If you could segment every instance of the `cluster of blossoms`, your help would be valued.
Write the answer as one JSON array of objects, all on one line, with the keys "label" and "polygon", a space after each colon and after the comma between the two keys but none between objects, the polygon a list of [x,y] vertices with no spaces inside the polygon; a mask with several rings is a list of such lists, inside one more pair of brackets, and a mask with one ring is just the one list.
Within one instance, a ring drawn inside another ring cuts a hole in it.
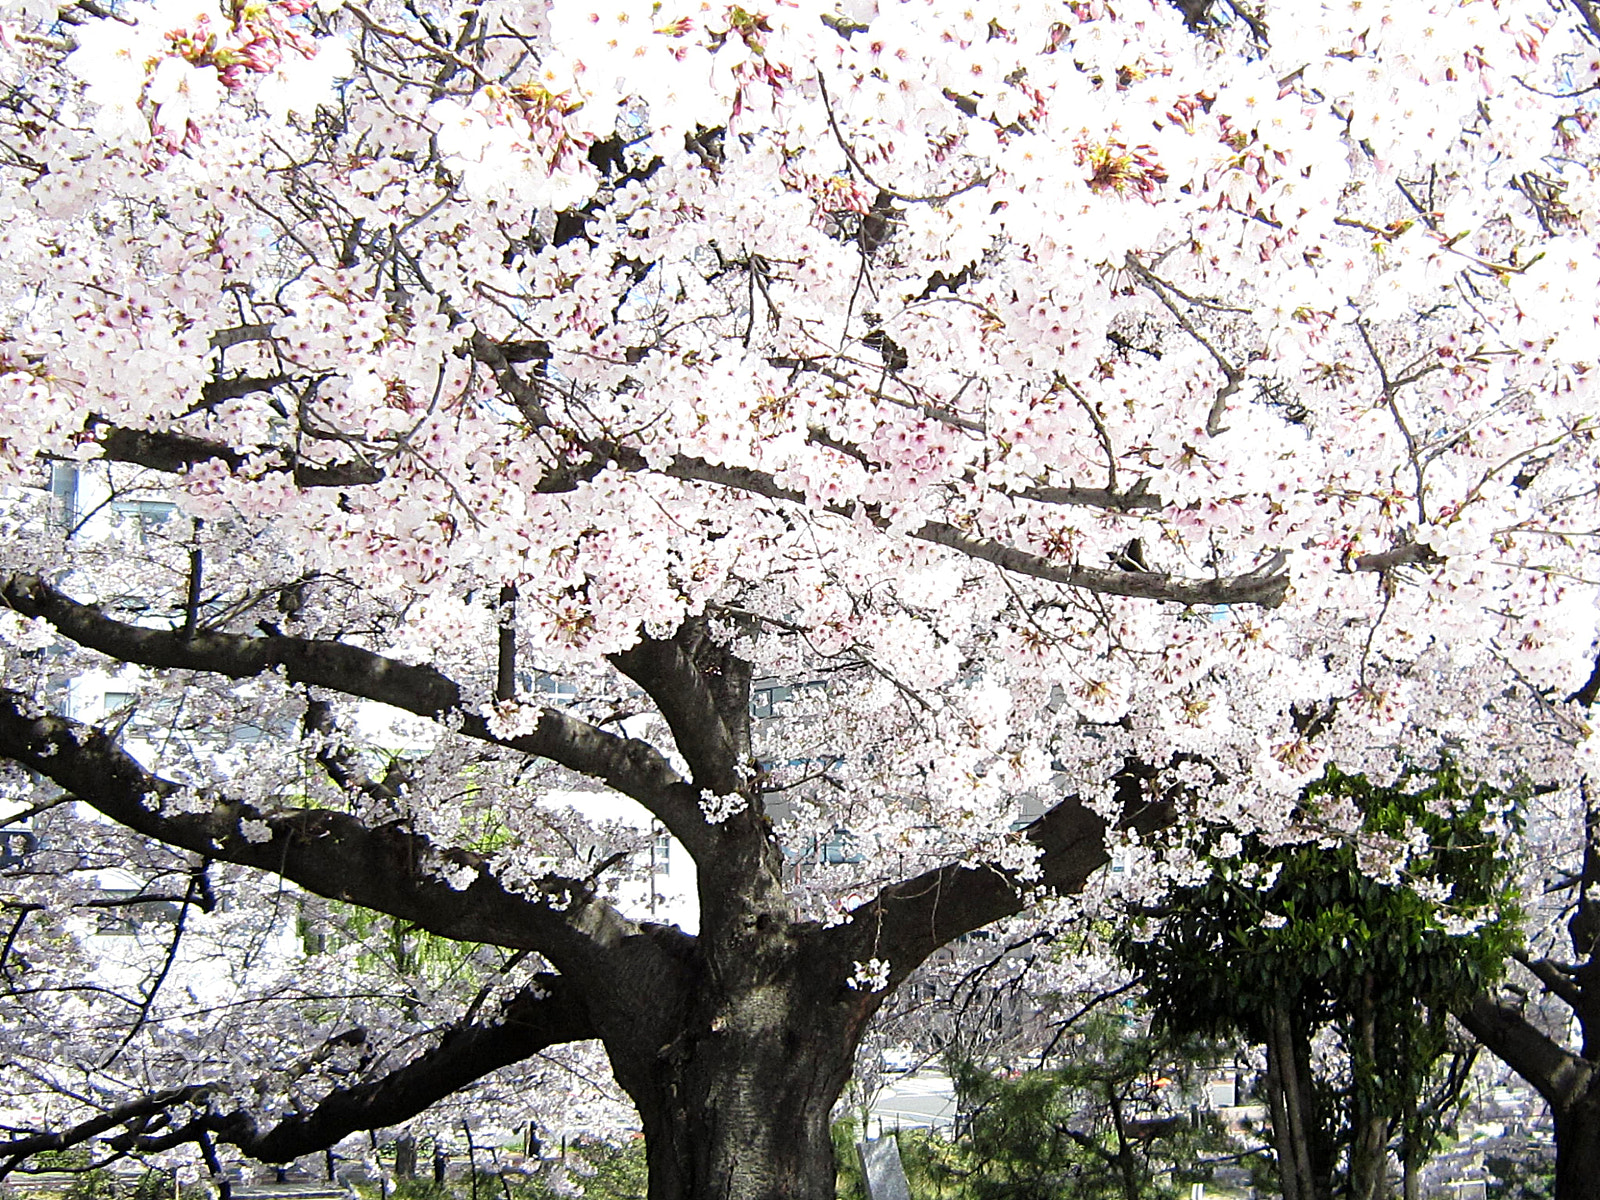
[{"label": "cluster of blossoms", "polygon": [[699,799],[699,807],[707,823],[720,824],[746,810],[749,805],[748,798],[738,793],[719,795],[703,789]]},{"label": "cluster of blossoms", "polygon": [[249,88],[266,113],[280,123],[290,111],[309,113],[328,98],[333,82],[350,74],[353,59],[342,39],[313,37],[304,18],[313,0],[235,0],[221,9],[205,0],[165,0],[137,10],[130,20],[104,18],[85,22],[78,32],[78,48],[65,60],[68,69],[87,83],[87,98],[96,106],[95,129],[109,141],[142,140],[153,134],[170,146],[199,139],[201,125],[219,109],[225,94]]},{"label": "cluster of blossoms", "polygon": [[848,986],[858,991],[877,992],[887,988],[889,982],[890,964],[886,961],[874,957],[853,963],[855,969],[848,982]]}]

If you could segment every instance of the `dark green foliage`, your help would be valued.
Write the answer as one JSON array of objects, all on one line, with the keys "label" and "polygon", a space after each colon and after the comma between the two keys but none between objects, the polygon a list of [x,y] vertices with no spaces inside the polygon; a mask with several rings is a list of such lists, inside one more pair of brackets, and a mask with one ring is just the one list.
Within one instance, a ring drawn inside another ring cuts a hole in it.
[{"label": "dark green foliage", "polygon": [[119,1200],[121,1193],[119,1182],[109,1170],[101,1168],[82,1171],[75,1175],[63,1194],[64,1200]]},{"label": "dark green foliage", "polygon": [[970,1066],[958,1065],[954,1071],[960,1106],[969,1112],[964,1156],[945,1165],[948,1173],[973,1200],[1048,1200],[1070,1189],[1076,1192],[1086,1169],[1098,1175],[1103,1169],[1088,1148],[1072,1139],[1074,1117],[1078,1117],[1076,1099],[1065,1096],[1054,1072],[1029,1072],[1013,1080],[995,1076]]},{"label": "dark green foliage", "polygon": [[[451,1181],[445,1184],[436,1184],[431,1177],[415,1176],[395,1180],[390,1187],[388,1194],[391,1200],[455,1200],[454,1194],[460,1181]],[[499,1195],[501,1191],[499,1180],[495,1178],[489,1195]],[[461,1184],[466,1190],[466,1194],[470,1197],[470,1184]]]},{"label": "dark green foliage", "polygon": [[[866,1200],[860,1167],[856,1157],[856,1143],[860,1136],[859,1128],[853,1118],[835,1121],[831,1129],[831,1134],[837,1167],[836,1182],[836,1200]],[[906,1148],[902,1142],[902,1159]]]},{"label": "dark green foliage", "polygon": [[144,1172],[135,1179],[125,1193],[127,1200],[168,1200],[173,1194],[173,1178],[168,1172],[150,1170]]},{"label": "dark green foliage", "polygon": [[1488,1200],[1547,1200],[1555,1194],[1555,1157],[1552,1150],[1531,1149],[1521,1154],[1488,1155],[1483,1162],[1488,1179],[1487,1192]]},{"label": "dark green foliage", "polygon": [[[90,1151],[82,1146],[63,1151],[47,1151],[36,1156],[33,1164],[38,1171],[70,1173],[70,1178],[59,1191],[48,1193],[62,1200],[168,1200],[174,1193],[172,1174],[164,1171],[147,1170],[135,1176],[120,1175],[103,1166],[95,1166]],[[196,1200],[203,1190],[192,1185],[183,1189],[183,1200]]]},{"label": "dark green foliage", "polygon": [[[914,1195],[948,1195],[970,1200],[1057,1200],[1061,1197],[1154,1200],[1188,1193],[1189,1183],[1203,1179],[1193,1165],[1231,1149],[1229,1137],[1209,1122],[1191,1121],[1187,1098],[1203,1064],[1214,1060],[1214,1048],[1191,1040],[1180,1045],[1144,1035],[1118,1015],[1090,1019],[1072,1041],[1059,1047],[1068,1066],[1009,1075],[992,1073],[967,1062],[951,1064],[962,1118],[955,1142],[923,1139],[909,1154],[902,1138],[902,1152]],[[918,1189],[918,1172],[932,1185]]]},{"label": "dark green foliage", "polygon": [[[581,1139],[566,1151],[567,1179],[580,1185],[587,1200],[645,1200],[647,1189],[646,1155],[643,1138],[635,1138],[619,1145],[596,1139]],[[559,1200],[544,1172],[478,1170],[475,1177],[449,1179],[441,1186],[425,1175],[394,1181],[389,1192],[389,1200],[471,1200],[475,1195],[477,1200]],[[376,1197],[376,1188],[364,1188],[366,1194]]]},{"label": "dark green foliage", "polygon": [[644,1200],[647,1192],[647,1172],[644,1140],[639,1138],[620,1145],[599,1141],[581,1141],[576,1149],[593,1173],[581,1181],[587,1200]]},{"label": "dark green foliage", "polygon": [[[1119,945],[1125,961],[1143,976],[1156,1026],[1173,1034],[1241,1035],[1266,1044],[1274,1005],[1283,1006],[1302,1046],[1322,1027],[1335,1031],[1350,1059],[1350,1077],[1334,1087],[1320,1080],[1317,1121],[1328,1144],[1346,1144],[1357,1121],[1380,1119],[1420,1158],[1434,1151],[1448,1109],[1419,1100],[1449,1040],[1447,1012],[1494,982],[1519,940],[1519,916],[1506,847],[1517,817],[1512,797],[1470,784],[1448,762],[1435,771],[1410,770],[1393,786],[1379,787],[1331,769],[1302,795],[1307,821],[1352,803],[1363,816],[1361,837],[1275,847],[1253,835],[1229,858],[1215,853],[1222,834],[1203,837],[1214,873],[1198,885],[1174,891],[1166,914],[1133,929]],[[1381,879],[1386,847],[1409,845],[1402,869]],[[1449,893],[1443,906],[1423,897],[1429,890]]]},{"label": "dark green foliage", "polygon": [[[1333,770],[1305,791],[1303,803],[1310,814],[1338,799],[1352,799],[1364,814],[1363,834],[1403,841],[1425,836],[1427,850],[1411,857],[1398,883],[1379,882],[1362,871],[1357,847],[1346,842],[1269,847],[1252,835],[1232,859],[1211,858],[1215,873],[1200,885],[1175,892],[1168,914],[1122,942],[1124,956],[1145,973],[1148,1000],[1159,1024],[1185,1032],[1225,1035],[1237,1029],[1262,1042],[1261,1022],[1269,1000],[1291,992],[1317,1025],[1332,1021],[1361,976],[1374,971],[1394,998],[1439,1004],[1474,994],[1499,977],[1506,955],[1517,945],[1518,911],[1501,840],[1485,827],[1513,816],[1501,810],[1499,795],[1484,789],[1467,792],[1457,772],[1448,765],[1430,778],[1414,773],[1385,789]],[[1445,913],[1484,922],[1469,936],[1453,936],[1443,927],[1440,911],[1409,885],[1434,880],[1451,888]],[[1460,806],[1454,815],[1438,816],[1429,806]],[[1285,918],[1280,929],[1262,924],[1275,916]]]}]

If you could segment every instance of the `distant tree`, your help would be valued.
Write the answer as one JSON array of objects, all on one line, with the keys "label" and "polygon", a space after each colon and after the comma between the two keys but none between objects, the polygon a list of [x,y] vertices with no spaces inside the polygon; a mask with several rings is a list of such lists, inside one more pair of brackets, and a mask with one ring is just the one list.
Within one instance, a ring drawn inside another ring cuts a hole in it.
[{"label": "distant tree", "polygon": [[1548,1200],[1555,1195],[1556,1179],[1555,1161],[1547,1149],[1531,1148],[1527,1152],[1516,1154],[1486,1155],[1484,1164],[1487,1177],[1487,1200]]},{"label": "distant tree", "polygon": [[[1555,1196],[1560,1200],[1600,1197],[1600,792],[1588,781],[1578,792],[1582,833],[1576,863],[1552,889],[1572,894],[1564,921],[1535,941],[1536,948],[1515,955],[1521,979],[1507,981],[1505,993],[1484,989],[1456,1010],[1461,1022],[1477,1040],[1533,1087],[1551,1108],[1555,1134]],[[1577,1044],[1571,1048],[1529,1009],[1529,983],[1555,999],[1570,1016]],[[1590,704],[1600,680],[1600,670],[1579,698]]]},{"label": "distant tree", "polygon": [[[1273,1132],[1285,1200],[1316,1200],[1333,1194],[1336,1177],[1349,1200],[1368,1200],[1386,1193],[1389,1147],[1396,1136],[1409,1181],[1435,1148],[1464,1064],[1455,1062],[1440,1092],[1428,1095],[1437,1064],[1452,1044],[1447,1014],[1496,978],[1519,939],[1519,914],[1502,840],[1517,815],[1500,792],[1473,785],[1447,762],[1435,770],[1410,769],[1386,787],[1332,769],[1304,792],[1302,803],[1309,821],[1352,805],[1362,814],[1358,835],[1317,844],[1273,845],[1260,837],[1213,836],[1208,843],[1205,880],[1173,890],[1161,915],[1137,924],[1121,944],[1127,962],[1143,974],[1156,1025],[1173,1033],[1239,1034],[1266,1046]],[[1336,1074],[1315,1072],[1311,1043],[1321,1030],[1335,1039],[1344,1067]],[[1398,865],[1375,875],[1374,855]]]},{"label": "distant tree", "polygon": [[1067,1066],[1012,1075],[961,1061],[951,1064],[961,1116],[955,1149],[930,1163],[930,1175],[973,1200],[1050,1200],[1063,1195],[1139,1200],[1176,1194],[1171,1172],[1176,1164],[1192,1164],[1199,1153],[1223,1151],[1228,1138],[1212,1125],[1196,1127],[1186,1112],[1169,1107],[1172,1096],[1189,1096],[1199,1085],[1203,1068],[1215,1051],[1192,1038],[1178,1044],[1154,1035],[1118,1012],[1103,1009],[1081,1025],[1069,1044],[1061,1047]]}]

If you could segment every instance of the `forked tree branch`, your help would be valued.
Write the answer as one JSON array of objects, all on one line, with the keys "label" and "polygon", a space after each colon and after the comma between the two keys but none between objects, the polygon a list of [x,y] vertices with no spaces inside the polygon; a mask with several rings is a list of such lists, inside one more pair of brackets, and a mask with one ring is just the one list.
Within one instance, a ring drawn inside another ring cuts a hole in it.
[{"label": "forked tree branch", "polygon": [[1563,970],[1562,966],[1550,959],[1533,959],[1524,953],[1519,953],[1513,956],[1536,977],[1549,991],[1575,1010],[1581,1010],[1583,1006],[1583,989],[1577,984],[1572,976]]},{"label": "forked tree branch", "polygon": [[[200,812],[180,786],[149,772],[102,731],[63,717],[37,713],[28,699],[12,691],[0,691],[0,754],[48,778],[81,801],[133,831],[189,852],[279,875],[313,893],[401,918],[446,938],[540,951],[561,969],[582,973],[638,929],[579,881],[550,877],[537,898],[509,893],[489,871],[480,855],[457,849],[441,850],[397,821],[371,829],[352,816],[324,809],[291,809],[270,813],[217,796]],[[476,870],[471,882],[459,888],[444,879],[444,870]]]},{"label": "forked tree branch", "polygon": [[696,785],[724,795],[737,791],[741,785],[735,739],[719,711],[712,689],[680,636],[661,640],[642,633],[640,641],[627,651],[609,656],[612,665],[645,690],[665,718]]},{"label": "forked tree branch", "polygon": [[[1035,901],[1029,889],[1069,894],[1080,892],[1090,876],[1111,860],[1106,847],[1107,822],[1075,797],[1067,797],[1019,833],[1038,848],[1038,878],[1029,881],[996,867],[948,864],[886,887],[850,913],[850,921],[827,932],[825,938],[853,944],[852,957],[865,958],[865,950],[890,963],[892,983],[897,983],[934,951],[962,935],[1024,910]],[[1144,797],[1142,773],[1132,768],[1119,777],[1118,797],[1124,814],[1117,827],[1151,834],[1173,823],[1178,812],[1172,803]]]},{"label": "forked tree branch", "polygon": [[1539,1030],[1518,1010],[1483,993],[1454,1014],[1469,1033],[1515,1071],[1547,1101],[1556,1112],[1564,1112],[1588,1090],[1596,1068],[1579,1056],[1565,1049]]},{"label": "forked tree branch", "polygon": [[[545,974],[503,1005],[488,1021],[451,1027],[434,1047],[377,1079],[333,1091],[314,1106],[262,1127],[255,1116],[241,1110],[221,1113],[208,1110],[218,1096],[235,1093],[235,1087],[197,1084],[137,1099],[64,1130],[24,1135],[0,1142],[0,1179],[27,1156],[81,1145],[123,1128],[106,1140],[113,1150],[150,1154],[209,1136],[263,1162],[283,1162],[330,1147],[351,1133],[401,1124],[448,1096],[495,1071],[524,1060],[551,1046],[596,1035],[578,991],[561,976]],[[173,1125],[172,1118],[181,1112],[189,1118]],[[166,1118],[157,1130],[149,1128],[157,1118]]]},{"label": "forked tree branch", "polygon": [[151,668],[188,669],[235,678],[256,677],[280,668],[288,681],[332,689],[357,698],[381,702],[430,719],[448,721],[466,736],[546,759],[602,781],[648,808],[694,856],[712,847],[712,835],[698,804],[698,790],[680,777],[660,751],[640,740],[611,734],[554,707],[545,707],[533,732],[508,739],[494,735],[484,714],[464,708],[460,686],[432,667],[411,665],[341,642],[279,635],[255,636],[205,631],[185,640],[178,632],[140,627],[108,617],[99,606],[77,602],[32,574],[0,577],[0,601],[26,616],[45,619],[67,639],[121,661]]}]

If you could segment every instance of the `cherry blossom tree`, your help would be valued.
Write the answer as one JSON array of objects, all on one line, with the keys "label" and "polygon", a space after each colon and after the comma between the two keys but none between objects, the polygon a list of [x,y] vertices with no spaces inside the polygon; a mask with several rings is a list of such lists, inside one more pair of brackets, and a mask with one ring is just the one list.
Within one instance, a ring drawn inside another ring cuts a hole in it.
[{"label": "cherry blossom tree", "polygon": [[[1594,1085],[1600,1056],[1600,842],[1600,799],[1587,781],[1575,795],[1567,794],[1545,821],[1554,831],[1556,845],[1533,861],[1550,869],[1552,877],[1534,878],[1528,892],[1557,896],[1564,901],[1558,911],[1542,914],[1556,919],[1532,923],[1527,948],[1513,957],[1521,969],[1503,988],[1477,995],[1457,1013],[1459,1021],[1481,1043],[1530,1085],[1549,1107],[1554,1127],[1556,1158],[1556,1195],[1564,1197],[1593,1195],[1600,1172],[1600,1093]],[[1599,666],[1568,700],[1589,710],[1600,691]],[[1542,991],[1560,1015],[1553,1021],[1529,1005],[1531,991]],[[1563,1026],[1570,1030],[1576,1048],[1564,1044]]]},{"label": "cherry blossom tree", "polygon": [[[117,7],[9,0],[0,47],[10,81],[0,132],[0,463],[9,484],[0,538],[6,676],[0,723],[10,797],[56,855],[6,879],[7,1026],[41,1031],[6,1079],[38,1102],[0,1141],[0,1168],[90,1140],[110,1154],[234,1150],[272,1163],[392,1125],[571,1042],[597,1038],[646,1131],[653,1198],[831,1195],[829,1117],[868,1019],[917,964],[960,935],[1021,913],[1063,921],[1107,887],[1193,872],[1193,852],[1148,837],[1183,816],[1292,839],[1297,793],[1328,764],[1381,781],[1448,748],[1473,776],[1575,786],[1585,758],[1542,706],[1580,685],[1594,646],[1596,188],[1591,118],[1600,25],[1588,1],[1294,5],[1210,0],[951,5],[935,0],[523,4],[494,0],[160,0]],[[362,987],[373,956],[287,966],[273,987],[260,948],[295,896],[317,924],[361,909],[464,946],[458,971]],[[120,857],[210,951],[155,953],[130,990],[93,982],[87,872]],[[589,786],[628,797],[694,859],[699,925],[668,925],[629,892],[641,838],[589,830],[550,798]],[[98,672],[131,682],[129,722],[63,713],[62,687]],[[240,980],[233,1038],[200,998],[204,961]],[[801,685],[780,721],[751,719],[756,681]],[[808,863],[803,849],[847,830],[866,853]],[[1316,836],[1359,837],[1356,811],[1321,812]],[[1404,877],[1404,845],[1366,846],[1375,869]],[[74,472],[95,484],[77,504],[44,485]]]}]

